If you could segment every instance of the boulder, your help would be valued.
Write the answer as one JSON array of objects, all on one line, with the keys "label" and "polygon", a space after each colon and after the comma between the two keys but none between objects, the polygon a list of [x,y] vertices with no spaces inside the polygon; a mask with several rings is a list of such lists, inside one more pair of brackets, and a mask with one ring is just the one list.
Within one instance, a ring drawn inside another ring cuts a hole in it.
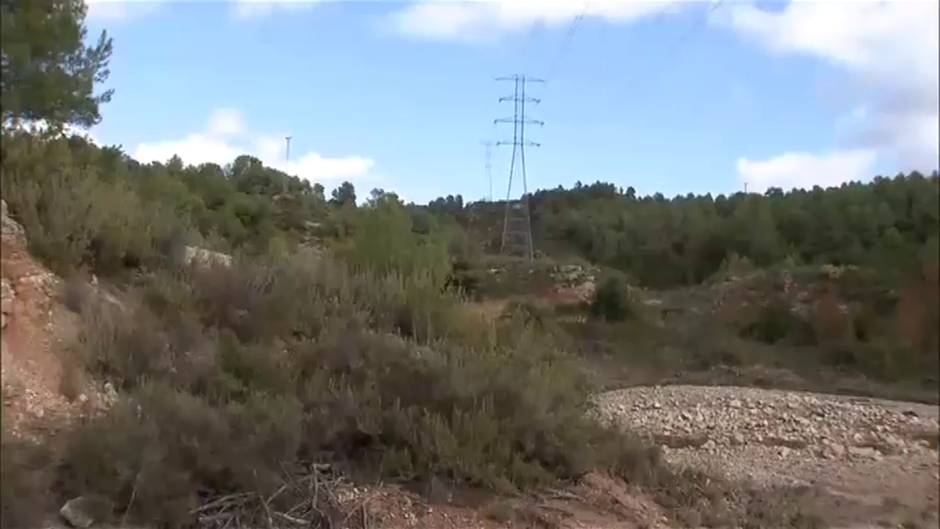
[{"label": "boulder", "polygon": [[16,295],[11,282],[6,278],[2,278],[0,281],[0,328],[4,328],[7,322],[12,315],[13,309],[13,305]]},{"label": "boulder", "polygon": [[232,259],[230,255],[198,247],[190,246],[185,246],[184,261],[187,264],[191,264],[202,267],[207,267],[215,265],[226,267],[231,266]]},{"label": "boulder", "polygon": [[94,523],[108,519],[112,515],[113,505],[106,497],[98,495],[85,495],[71,499],[63,505],[59,512],[60,515],[70,526],[83,529],[90,527]]},{"label": "boulder", "polygon": [[24,230],[22,226],[9,216],[7,205],[5,200],[0,199],[0,232],[3,236],[24,237]]}]

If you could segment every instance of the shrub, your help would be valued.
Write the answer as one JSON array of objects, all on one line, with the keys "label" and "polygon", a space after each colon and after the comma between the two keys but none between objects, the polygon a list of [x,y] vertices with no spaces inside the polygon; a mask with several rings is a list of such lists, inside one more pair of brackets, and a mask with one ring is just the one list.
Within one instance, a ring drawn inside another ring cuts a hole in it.
[{"label": "shrub", "polygon": [[82,394],[87,384],[87,377],[85,369],[85,364],[81,351],[74,350],[74,348],[69,348],[64,351],[64,357],[62,361],[62,377],[60,381],[60,390],[63,396],[72,401]]},{"label": "shrub", "polygon": [[595,292],[591,307],[591,314],[609,321],[621,321],[634,314],[627,292],[627,286],[622,277],[612,274],[600,282]]},{"label": "shrub", "polygon": [[178,527],[191,522],[191,511],[197,506],[201,491],[247,490],[270,494],[280,483],[281,464],[294,462],[300,441],[301,410],[294,399],[251,394],[243,402],[216,407],[193,395],[159,384],[146,384],[110,410],[108,414],[85,425],[72,435],[66,448],[66,461],[63,473],[64,485],[68,493],[101,494],[114,500],[119,511],[128,511],[133,518]]},{"label": "shrub", "polygon": [[69,310],[80,314],[94,297],[94,289],[89,285],[86,277],[78,274],[74,274],[67,279],[62,284],[61,298],[63,303]]},{"label": "shrub", "polygon": [[842,307],[834,291],[830,288],[815,304],[813,312],[813,325],[818,342],[824,342],[844,339],[851,334],[851,320]]},{"label": "shrub", "polygon": [[744,337],[750,338],[769,344],[774,344],[785,341],[798,345],[806,345],[814,343],[814,334],[811,326],[791,310],[789,305],[784,299],[776,298],[769,303],[759,308],[751,321],[740,330],[739,334]]},{"label": "shrub", "polygon": [[79,346],[86,363],[91,372],[112,380],[120,387],[131,388],[146,378],[164,377],[176,369],[172,351],[159,321],[149,311],[139,310],[128,312],[103,300],[86,307],[82,315],[82,330],[79,340]]},{"label": "shrub", "polygon": [[12,529],[38,527],[43,520],[44,515],[53,504],[52,489],[53,479],[51,454],[44,448],[25,441],[12,439],[4,429],[0,449],[0,517],[4,526]]},{"label": "shrub", "polygon": [[4,138],[3,174],[4,196],[26,230],[31,251],[45,261],[53,270],[65,274],[83,268],[93,268],[101,273],[117,273],[126,266],[135,267],[156,258],[156,241],[166,237],[180,221],[156,204],[145,204],[125,179],[114,180],[103,177],[97,164],[98,148],[81,143],[72,145],[65,139],[40,141],[27,135],[13,135]]},{"label": "shrub", "polygon": [[[123,314],[109,305],[89,304],[83,312],[86,326],[81,340],[95,374],[114,380],[130,392],[128,400],[77,433],[68,452],[67,481],[105,495],[140,518],[183,524],[200,491],[269,490],[281,480],[280,469],[304,460],[318,460],[330,455],[363,471],[406,480],[440,478],[486,486],[503,491],[575,477],[597,466],[618,470],[638,482],[656,471],[657,460],[637,445],[618,444],[618,436],[599,427],[585,416],[587,398],[593,387],[576,359],[558,348],[559,342],[535,316],[536,311],[515,310],[509,318],[479,324],[455,317],[458,298],[440,287],[431,273],[364,270],[355,273],[325,258],[314,261],[291,258],[266,262],[254,259],[211,270],[186,269],[150,276],[140,288],[145,303]],[[471,334],[492,336],[489,340],[462,338]]]},{"label": "shrub", "polygon": [[92,241],[102,226],[105,213],[97,207],[95,201],[102,189],[93,170],[74,166],[66,141],[62,140],[41,144],[27,138],[20,138],[21,142],[3,138],[11,154],[5,153],[3,164],[4,194],[12,211],[18,216],[26,231],[31,251],[58,272],[69,272],[91,261],[90,249]]}]

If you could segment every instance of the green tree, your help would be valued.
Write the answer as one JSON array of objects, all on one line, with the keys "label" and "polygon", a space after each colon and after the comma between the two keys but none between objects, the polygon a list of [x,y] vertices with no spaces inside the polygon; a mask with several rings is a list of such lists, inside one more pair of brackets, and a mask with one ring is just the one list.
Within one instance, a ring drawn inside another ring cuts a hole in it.
[{"label": "green tree", "polygon": [[104,82],[109,74],[108,63],[112,50],[112,41],[103,31],[94,46],[84,46],[87,31],[84,25],[86,7],[82,0],[0,0],[0,113],[4,127],[14,125],[23,120],[44,120],[52,131],[60,131],[66,123],[87,127],[100,122],[99,104],[110,101],[113,90],[107,90],[96,95],[94,91],[95,84]]},{"label": "green tree", "polygon": [[595,293],[591,306],[591,312],[594,316],[602,318],[608,321],[621,321],[625,319],[630,315],[631,311],[630,303],[627,294],[627,286],[624,280],[620,276],[612,275],[603,280],[598,287]]},{"label": "green tree", "polygon": [[350,182],[344,181],[341,185],[332,191],[332,203],[339,205],[355,204],[356,200],[355,188]]}]

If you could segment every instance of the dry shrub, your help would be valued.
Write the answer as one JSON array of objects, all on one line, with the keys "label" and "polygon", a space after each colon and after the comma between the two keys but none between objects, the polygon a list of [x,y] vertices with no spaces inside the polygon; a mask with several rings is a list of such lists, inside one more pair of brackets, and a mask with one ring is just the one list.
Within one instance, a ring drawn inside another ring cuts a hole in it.
[{"label": "dry shrub", "polygon": [[87,307],[82,315],[83,325],[80,341],[84,357],[91,372],[112,380],[119,386],[130,388],[147,378],[159,378],[168,376],[176,370],[173,354],[161,324],[152,313],[142,310],[128,312],[107,302],[100,301]]},{"label": "dry shrub", "polygon": [[[662,469],[656,452],[597,425],[586,416],[587,397],[594,390],[576,358],[559,349],[557,339],[524,310],[480,327],[471,320],[455,318],[456,297],[437,287],[429,275],[355,273],[325,259],[319,262],[297,261],[234,263],[230,269],[182,270],[156,278],[164,283],[143,288],[145,304],[125,314],[103,305],[86,306],[82,342],[94,372],[115,381],[131,393],[129,400],[76,434],[68,452],[68,482],[105,495],[143,519],[161,520],[170,525],[185,523],[199,491],[269,490],[279,481],[279,469],[302,460],[332,459],[362,471],[408,480],[442,478],[508,491],[578,476],[593,468],[610,468],[635,483],[654,483]],[[492,338],[484,341],[459,338],[488,333]]]},{"label": "dry shrub", "polygon": [[505,499],[498,499],[489,503],[483,507],[482,512],[483,516],[499,523],[508,523],[514,519],[516,510],[516,505],[511,500]]},{"label": "dry shrub", "polygon": [[842,310],[839,298],[833,288],[828,288],[819,300],[815,303],[813,313],[813,325],[817,339],[822,342],[845,339],[850,333],[851,322],[847,314]]},{"label": "dry shrub", "polygon": [[852,327],[854,330],[855,339],[860,342],[871,342],[881,335],[881,323],[875,310],[871,307],[866,305],[857,310],[853,316],[852,321]]},{"label": "dry shrub", "polygon": [[938,288],[935,277],[929,275],[912,282],[901,291],[897,307],[897,325],[899,334],[904,343],[912,348],[925,353],[936,353],[938,346],[938,327],[940,323],[938,319]]},{"label": "dry shrub", "polygon": [[5,527],[12,529],[38,527],[45,515],[53,505],[52,486],[54,475],[52,471],[53,463],[50,453],[44,448],[25,441],[11,439],[4,430],[0,447],[0,519]]},{"label": "dry shrub", "polygon": [[89,303],[94,298],[95,294],[93,287],[88,283],[87,277],[81,274],[72,274],[63,283],[61,289],[61,299],[66,308],[76,313],[80,314]]},{"label": "dry shrub", "polygon": [[64,357],[62,363],[62,377],[60,383],[60,390],[63,396],[72,401],[79,397],[84,391],[87,385],[88,379],[85,369],[85,362],[81,352],[70,348],[65,351]]},{"label": "dry shrub", "polygon": [[751,320],[738,331],[741,336],[754,339],[769,344],[776,344],[782,342],[792,343],[798,345],[805,345],[814,342],[813,331],[809,324],[792,311],[788,303],[783,298],[775,298],[754,312]]},{"label": "dry shrub", "polygon": [[141,387],[103,417],[82,426],[69,440],[63,474],[64,486],[72,494],[101,494],[115,501],[118,511],[127,511],[133,519],[159,523],[171,527],[180,527],[193,522],[191,511],[199,504],[201,491],[249,490],[270,493],[280,482],[281,463],[294,461],[299,442],[301,411],[295,400],[251,394],[241,403],[217,407],[193,395],[159,384],[148,384]]},{"label": "dry shrub", "polygon": [[816,497],[808,490],[799,488],[745,488],[719,477],[708,475],[700,471],[687,469],[676,470],[661,467],[656,481],[646,486],[658,503],[668,510],[674,520],[686,527],[736,527],[748,529],[782,528],[805,529],[820,529],[825,526],[817,512],[819,505]]}]

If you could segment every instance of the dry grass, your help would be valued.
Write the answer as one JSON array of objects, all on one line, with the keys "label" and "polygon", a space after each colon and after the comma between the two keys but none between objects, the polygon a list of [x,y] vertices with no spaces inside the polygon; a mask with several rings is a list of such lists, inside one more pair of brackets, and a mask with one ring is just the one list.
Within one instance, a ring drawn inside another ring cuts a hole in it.
[{"label": "dry grass", "polygon": [[482,510],[483,517],[501,523],[508,523],[514,519],[516,512],[516,505],[512,500],[506,499],[497,499],[484,506]]}]

